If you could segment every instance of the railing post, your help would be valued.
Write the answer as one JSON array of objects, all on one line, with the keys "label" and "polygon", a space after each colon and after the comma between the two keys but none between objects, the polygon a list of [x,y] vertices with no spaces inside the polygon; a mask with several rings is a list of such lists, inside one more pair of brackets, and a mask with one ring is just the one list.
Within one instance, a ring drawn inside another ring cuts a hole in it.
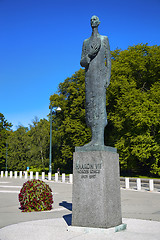
[{"label": "railing post", "polygon": [[62,182],[65,182],[65,173],[62,173]]},{"label": "railing post", "polygon": [[25,173],[25,178],[26,180],[28,176],[27,175],[27,171],[23,172]]},{"label": "railing post", "polygon": [[19,177],[22,178],[22,171],[19,172]]},{"label": "railing post", "polygon": [[17,178],[17,171],[15,171],[14,174],[14,178]]},{"label": "railing post", "polygon": [[36,180],[40,179],[39,178],[39,172],[36,172]]},{"label": "railing post", "polygon": [[3,178],[3,171],[1,171],[1,178]]},{"label": "railing post", "polygon": [[33,171],[31,171],[30,174],[30,180],[33,179]]},{"label": "railing post", "polygon": [[154,184],[153,179],[150,179],[149,182],[149,190],[152,191],[154,190]]},{"label": "railing post", "polygon": [[129,178],[127,176],[125,179],[125,188],[128,189],[129,189]]},{"label": "railing post", "polygon": [[70,174],[69,177],[69,182],[72,183],[73,183],[73,174]]},{"label": "railing post", "polygon": [[55,173],[55,182],[58,182],[58,173]]},{"label": "railing post", "polygon": [[7,179],[8,175],[8,171],[5,171],[5,176]]},{"label": "railing post", "polygon": [[51,172],[48,172],[48,180],[51,180]]},{"label": "railing post", "polygon": [[42,172],[42,180],[45,180],[45,172]]},{"label": "railing post", "polygon": [[141,179],[139,178],[137,178],[137,190],[139,190],[140,192],[141,188]]},{"label": "railing post", "polygon": [[10,172],[10,178],[14,177],[13,176],[13,172],[11,170]]}]

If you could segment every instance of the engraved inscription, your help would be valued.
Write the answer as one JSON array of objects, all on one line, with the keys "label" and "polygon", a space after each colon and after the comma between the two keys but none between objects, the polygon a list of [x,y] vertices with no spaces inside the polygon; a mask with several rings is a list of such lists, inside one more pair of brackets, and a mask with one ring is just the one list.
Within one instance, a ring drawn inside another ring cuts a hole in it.
[{"label": "engraved inscription", "polygon": [[86,163],[82,164],[76,163],[76,169],[101,169],[101,163],[99,163],[97,164],[98,163],[92,164],[88,163],[87,165]]},{"label": "engraved inscription", "polygon": [[89,175],[90,180],[92,178],[96,178],[96,174],[92,175]]},{"label": "engraved inscription", "polygon": [[91,164],[92,163],[87,163],[79,164],[81,163],[76,163],[75,169],[76,168],[78,174],[81,174],[81,178],[84,179],[88,178],[91,179],[95,179],[98,173],[99,174],[100,174],[101,168],[101,163],[97,163]]},{"label": "engraved inscription", "polygon": [[88,175],[82,175],[81,178],[88,178]]}]

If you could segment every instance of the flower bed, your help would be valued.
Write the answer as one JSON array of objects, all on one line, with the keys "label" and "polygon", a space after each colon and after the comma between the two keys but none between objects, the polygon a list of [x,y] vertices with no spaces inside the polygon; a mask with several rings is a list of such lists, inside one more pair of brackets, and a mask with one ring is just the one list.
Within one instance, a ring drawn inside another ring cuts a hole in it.
[{"label": "flower bed", "polygon": [[24,183],[22,188],[20,191],[19,196],[19,200],[21,208],[22,211],[25,212],[38,211],[42,211],[51,210],[52,208],[53,198],[52,191],[48,184],[40,180],[38,180],[32,179],[34,180],[30,180]]}]

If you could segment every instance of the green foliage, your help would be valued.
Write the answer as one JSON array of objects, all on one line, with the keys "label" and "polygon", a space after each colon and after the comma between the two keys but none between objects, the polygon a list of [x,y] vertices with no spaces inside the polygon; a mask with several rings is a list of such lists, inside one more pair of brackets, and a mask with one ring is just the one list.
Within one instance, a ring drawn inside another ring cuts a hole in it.
[{"label": "green foliage", "polygon": [[124,51],[117,50],[113,53],[111,83],[107,92],[107,109],[109,122],[106,131],[106,143],[116,146],[120,155],[120,161],[122,171],[143,173],[144,174],[156,174],[160,175],[160,164],[159,160],[160,152],[160,125],[159,121],[160,117],[160,46],[155,46],[151,47],[143,44],[131,47]]},{"label": "green foliage", "polygon": [[53,106],[61,106],[62,111],[54,114],[53,119],[54,124],[53,125],[53,134],[54,138],[53,143],[55,147],[53,152],[55,153],[54,157],[54,161],[55,165],[53,168],[60,167],[62,172],[64,169],[67,173],[72,171],[72,166],[73,154],[75,146],[79,146],[83,145],[89,141],[91,137],[90,129],[87,128],[85,121],[85,79],[84,70],[80,69],[79,71],[74,74],[71,78],[67,78],[64,82],[59,85],[58,94],[54,94],[49,98]]},{"label": "green foliage", "polygon": [[12,170],[13,171],[21,171],[26,170],[27,165],[28,166],[30,159],[29,157],[30,143],[28,135],[28,128],[22,127],[24,126],[19,126],[16,131],[12,132],[8,138],[8,145],[9,143],[8,152],[8,168]]},{"label": "green foliage", "polygon": [[22,188],[20,191],[19,196],[19,200],[21,208],[21,210],[24,212],[39,211],[51,210],[52,208],[53,199],[52,192],[51,188],[44,182],[40,180],[37,180],[33,179],[35,180],[30,180],[24,183]]},{"label": "green foliage", "polygon": [[30,151],[29,149],[30,165],[29,163],[30,168],[37,168],[41,171],[46,169],[45,168],[49,166],[49,132],[50,126],[49,121],[48,121],[45,119],[41,119],[39,122],[37,118],[33,121],[33,125],[30,126],[30,129],[28,133],[29,139]]},{"label": "green foliage", "polygon": [[0,113],[0,169],[3,170],[5,169],[6,155],[6,149],[8,142],[7,144],[7,139],[10,133],[10,129],[12,126],[12,124],[8,122],[7,121],[2,113]]},{"label": "green foliage", "polygon": [[22,170],[26,170],[26,167],[29,166],[31,170],[33,168],[37,168],[40,172],[46,168],[49,164],[49,122],[45,119],[41,119],[39,122],[37,118],[33,121],[33,125],[30,125],[30,129],[26,128],[22,126],[19,126],[16,131],[12,132],[9,137],[8,140],[9,145],[8,154],[8,167],[12,170],[18,170],[18,171]]}]

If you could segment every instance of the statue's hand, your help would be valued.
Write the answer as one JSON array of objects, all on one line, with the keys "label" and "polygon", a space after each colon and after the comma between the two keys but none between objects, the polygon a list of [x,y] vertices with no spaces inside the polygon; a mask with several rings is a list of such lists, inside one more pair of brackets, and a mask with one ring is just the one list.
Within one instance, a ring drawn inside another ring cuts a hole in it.
[{"label": "statue's hand", "polygon": [[92,43],[91,48],[90,46],[90,51],[88,55],[90,58],[94,58],[97,54],[99,50],[101,45],[97,43]]}]

